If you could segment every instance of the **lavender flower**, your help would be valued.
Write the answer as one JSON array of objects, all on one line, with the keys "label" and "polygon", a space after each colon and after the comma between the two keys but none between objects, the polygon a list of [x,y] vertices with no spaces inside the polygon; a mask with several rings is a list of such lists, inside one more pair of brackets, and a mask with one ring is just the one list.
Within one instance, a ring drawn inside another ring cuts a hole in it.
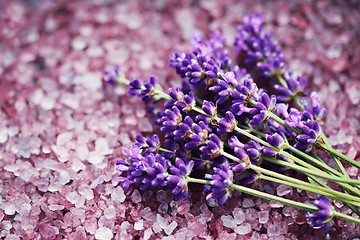
[{"label": "lavender flower", "polygon": [[323,227],[323,232],[327,232],[329,230],[330,226],[330,222],[333,218],[335,209],[334,208],[331,204],[331,203],[326,197],[319,195],[318,194],[318,198],[314,201],[314,205],[319,208],[319,210],[315,212],[311,213],[309,211],[306,215],[307,220],[310,225],[310,227],[317,229]]},{"label": "lavender flower", "polygon": [[186,198],[187,198],[188,194],[188,187],[186,177],[190,175],[191,172],[195,162],[188,159],[183,160],[179,158],[176,158],[175,162],[175,166],[170,166],[170,170],[173,175],[169,175],[167,178],[168,186],[173,188],[172,192],[175,196],[175,199]]},{"label": "lavender flower", "polygon": [[211,177],[210,185],[212,192],[206,196],[206,200],[209,200],[215,198],[219,199],[219,204],[222,205],[225,203],[232,194],[232,190],[230,187],[233,181],[233,172],[228,164],[224,163],[219,167],[220,168],[214,167],[212,176]]}]

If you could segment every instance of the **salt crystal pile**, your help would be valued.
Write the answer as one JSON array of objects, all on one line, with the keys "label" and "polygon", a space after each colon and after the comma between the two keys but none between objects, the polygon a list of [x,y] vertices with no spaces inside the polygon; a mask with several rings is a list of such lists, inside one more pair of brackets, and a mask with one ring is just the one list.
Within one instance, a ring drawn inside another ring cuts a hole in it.
[{"label": "salt crystal pile", "polygon": [[[123,156],[123,148],[130,146],[138,133],[151,133],[154,129],[140,100],[126,95],[127,89],[123,87],[112,89],[102,83],[103,70],[119,64],[130,79],[156,76],[163,88],[180,85],[171,68],[166,68],[170,52],[188,50],[192,31],[197,30],[204,35],[220,27],[227,39],[232,39],[244,13],[260,12],[265,16],[267,28],[272,29],[274,36],[284,48],[284,54],[290,67],[306,76],[315,90],[319,90],[328,111],[324,125],[330,143],[350,157],[359,160],[360,103],[360,50],[357,39],[359,32],[357,25],[360,21],[359,4],[355,1],[272,1],[267,3],[250,1],[140,1],[85,1],[75,0],[68,4],[57,1],[21,1],[3,0],[0,9],[0,152],[0,238],[5,239],[140,239],[314,239],[323,233],[309,229],[303,211],[286,209],[282,205],[241,194],[229,200],[223,207],[215,200],[205,201],[203,193],[192,189],[190,199],[175,201],[170,191],[142,191],[130,188],[126,193],[118,184],[115,162]],[[303,202],[309,199],[289,187],[262,182],[257,186],[265,192],[280,196],[287,196]],[[330,233],[332,239],[349,239],[358,237],[360,230],[358,226],[335,221],[335,230]],[[348,168],[349,176],[359,178],[359,170]],[[347,213],[347,208],[337,203],[336,209]]]}]

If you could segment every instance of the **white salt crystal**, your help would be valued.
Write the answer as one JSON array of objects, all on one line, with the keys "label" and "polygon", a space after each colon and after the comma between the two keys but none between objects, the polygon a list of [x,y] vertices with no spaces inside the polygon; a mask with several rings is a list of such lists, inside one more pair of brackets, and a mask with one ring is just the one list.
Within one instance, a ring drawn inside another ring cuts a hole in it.
[{"label": "white salt crystal", "polygon": [[79,144],[79,145],[76,149],[76,153],[80,160],[84,160],[88,157],[89,153],[89,150],[87,146],[85,145],[87,144]]},{"label": "white salt crystal", "polygon": [[141,202],[141,196],[138,190],[136,189],[135,189],[132,194],[131,197],[131,199],[133,203],[137,203]]},{"label": "white salt crystal", "polygon": [[8,129],[4,127],[0,127],[0,143],[5,143],[8,139]]},{"label": "white salt crystal", "polygon": [[270,206],[273,208],[280,208],[284,206],[284,204],[274,201],[270,201]]},{"label": "white salt crystal", "polygon": [[277,188],[277,195],[279,196],[283,196],[285,195],[294,192],[292,191],[292,187],[290,187],[290,186],[281,184],[281,186],[280,184]]},{"label": "white salt crystal", "polygon": [[73,133],[71,132],[64,132],[66,133],[62,133],[57,136],[56,145],[61,146],[59,145],[63,145],[69,142],[73,137]]},{"label": "white salt crystal", "polygon": [[274,188],[271,186],[267,184],[264,185],[264,190],[268,193],[273,195],[275,192]]},{"label": "white salt crystal", "polygon": [[167,235],[170,235],[174,230],[177,226],[178,225],[176,221],[172,221],[171,224],[168,225],[164,230]]},{"label": "white salt crystal", "polygon": [[144,233],[144,240],[149,240],[153,233],[152,229],[150,228],[149,228],[145,230]]},{"label": "white salt crystal", "polygon": [[53,192],[59,191],[61,189],[62,185],[58,182],[52,182],[48,187],[48,191]]},{"label": "white salt crystal", "polygon": [[121,229],[126,230],[130,228],[131,226],[131,224],[127,221],[123,221],[120,226]]},{"label": "white salt crystal", "polygon": [[74,192],[71,192],[66,195],[66,199],[71,203],[74,204],[79,200],[80,196],[77,192],[73,191]]},{"label": "white salt crystal", "polygon": [[236,227],[236,224],[233,217],[229,215],[224,215],[222,216],[221,217],[222,222],[223,220],[223,225],[226,227],[233,229]]},{"label": "white salt crystal", "polygon": [[168,221],[163,217],[159,214],[157,214],[156,217],[157,221],[162,229],[165,229],[168,225]]},{"label": "white salt crystal", "polygon": [[244,222],[245,220],[245,214],[243,210],[239,208],[234,208],[233,213],[234,220],[236,224],[240,224]]},{"label": "white salt crystal", "polygon": [[144,208],[143,210],[141,210],[140,214],[146,221],[153,222],[155,221],[156,217],[155,215],[149,207]]},{"label": "white salt crystal", "polygon": [[80,196],[75,204],[76,209],[77,208],[80,208],[84,206],[86,198],[82,196]]},{"label": "white salt crystal", "polygon": [[103,162],[104,158],[103,154],[100,153],[95,151],[91,151],[89,154],[88,159],[89,162],[93,164],[98,164]]},{"label": "white salt crystal", "polygon": [[243,205],[242,203],[243,208],[250,208],[255,206],[255,204],[253,200],[249,198],[245,198],[243,201]]},{"label": "white salt crystal", "polygon": [[258,214],[259,222],[263,224],[267,222],[269,219],[269,212],[267,211],[262,211],[258,212]]},{"label": "white salt crystal", "polygon": [[104,210],[104,216],[108,219],[112,219],[116,217],[116,211],[114,206],[109,206],[108,208]]},{"label": "white salt crystal", "polygon": [[69,160],[69,154],[67,149],[61,146],[53,145],[51,147],[60,162],[65,162]]},{"label": "white salt crystal", "polygon": [[59,183],[63,185],[64,185],[70,181],[70,177],[68,172],[64,170],[61,170],[59,173]]},{"label": "white salt crystal", "polygon": [[8,135],[10,138],[14,136],[19,132],[19,128],[16,126],[10,126],[8,129]]},{"label": "white salt crystal", "polygon": [[163,214],[167,213],[168,209],[168,204],[165,202],[163,202],[159,205],[158,212]]},{"label": "white salt crystal", "polygon": [[95,233],[95,239],[104,240],[111,240],[113,238],[113,234],[111,230],[110,229],[105,227],[100,227],[102,228],[97,229]]},{"label": "white salt crystal", "polygon": [[111,195],[111,199],[114,201],[118,201],[122,203],[123,202],[125,201],[126,197],[123,190],[121,186],[117,186],[119,187],[116,187],[114,191],[113,191]]},{"label": "white salt crystal", "polygon": [[51,97],[48,95],[43,98],[43,101],[41,101],[40,106],[43,110],[47,111],[53,109],[55,105],[55,98]]},{"label": "white salt crystal", "polygon": [[136,230],[142,230],[143,228],[143,220],[142,219],[140,220],[136,222],[135,221],[134,228]]},{"label": "white salt crystal", "polygon": [[78,171],[82,170],[86,169],[86,167],[82,162],[77,159],[73,159],[71,167],[71,169],[75,171],[76,172],[80,172]]},{"label": "white salt crystal", "polygon": [[7,202],[4,207],[5,208],[3,208],[6,215],[11,215],[15,214],[15,205],[13,203]]},{"label": "white salt crystal", "polygon": [[152,227],[153,231],[156,233],[160,232],[162,229],[159,222],[154,222],[153,226]]},{"label": "white salt crystal", "polygon": [[29,215],[32,208],[30,204],[28,203],[24,203],[21,205],[20,212],[19,211],[20,215],[24,216],[28,216]]},{"label": "white salt crystal", "polygon": [[72,40],[72,41],[71,45],[74,50],[79,50],[77,51],[83,50],[86,46],[87,45],[85,40],[82,38],[78,36],[76,37]]},{"label": "white salt crystal", "polygon": [[218,206],[218,202],[217,199],[211,198],[213,199],[208,200],[207,202],[208,206],[213,207],[217,207]]},{"label": "white salt crystal", "polygon": [[98,138],[97,140],[96,138],[95,145],[95,151],[100,153],[104,155],[108,155],[113,153],[113,150],[109,148],[107,140],[104,138]]},{"label": "white salt crystal", "polygon": [[250,224],[248,223],[244,223],[239,226],[236,226],[234,230],[234,231],[240,235],[245,235],[251,232],[251,228],[252,229]]},{"label": "white salt crystal", "polygon": [[103,176],[100,175],[100,176],[93,181],[90,186],[91,188],[95,188],[96,187],[100,184],[103,183],[104,179],[103,181]]},{"label": "white salt crystal", "polygon": [[51,211],[55,211],[64,209],[64,206],[55,204],[51,204],[48,206]]}]

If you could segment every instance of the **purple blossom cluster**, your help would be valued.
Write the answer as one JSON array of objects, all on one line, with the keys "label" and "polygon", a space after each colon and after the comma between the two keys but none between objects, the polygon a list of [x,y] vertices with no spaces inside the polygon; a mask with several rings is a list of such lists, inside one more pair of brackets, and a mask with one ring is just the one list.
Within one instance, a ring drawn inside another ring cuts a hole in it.
[{"label": "purple blossom cluster", "polygon": [[[318,95],[314,92],[308,97],[305,92],[306,79],[294,76],[287,72],[282,51],[276,42],[272,41],[270,33],[263,33],[263,20],[260,14],[244,17],[244,26],[239,27],[234,46],[239,55],[238,62],[231,62],[224,40],[219,31],[213,33],[208,41],[202,40],[196,36],[193,41],[194,50],[188,53],[176,52],[170,56],[169,66],[174,68],[184,82],[183,87],[169,90],[163,110],[159,109],[155,117],[155,124],[159,125],[163,142],[161,148],[158,136],[148,139],[138,136],[135,145],[125,151],[129,158],[117,162],[117,169],[122,173],[127,173],[119,179],[125,189],[132,184],[139,184],[141,189],[164,187],[170,187],[177,199],[188,196],[188,184],[193,176],[205,176],[210,182],[205,188],[209,192],[207,199],[217,198],[220,204],[224,204],[233,193],[232,184],[250,187],[256,186],[259,173],[249,169],[250,165],[262,166],[265,156],[284,161],[289,161],[281,152],[293,153],[281,147],[285,142],[304,152],[309,152],[320,138],[321,130],[321,120],[325,113],[325,109],[321,108]],[[159,99],[157,89],[161,89],[157,84],[155,78],[151,77],[149,81],[142,82],[136,79],[130,82],[129,94],[140,96],[146,104],[154,103]],[[266,89],[259,87],[255,80],[260,79],[275,79],[273,87],[279,94],[270,96]],[[272,147],[266,146],[239,133],[236,128],[258,131],[257,137],[269,143]],[[286,168],[267,163],[266,167],[281,171]],[[114,81],[111,76],[108,80],[111,85]],[[120,75],[115,69],[113,76]],[[279,119],[287,125],[279,124]],[[294,108],[297,99],[298,108]],[[234,156],[230,159],[227,154]]]}]

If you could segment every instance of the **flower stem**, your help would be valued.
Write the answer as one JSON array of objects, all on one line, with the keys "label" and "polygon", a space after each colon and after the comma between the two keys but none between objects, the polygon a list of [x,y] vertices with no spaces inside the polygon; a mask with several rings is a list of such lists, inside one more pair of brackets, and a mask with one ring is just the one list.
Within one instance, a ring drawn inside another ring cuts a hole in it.
[{"label": "flower stem", "polygon": [[263,175],[259,175],[261,179],[273,182],[275,182],[293,187],[307,191],[322,195],[326,197],[338,200],[344,203],[347,203],[356,206],[360,207],[360,202],[356,202],[352,201],[342,198],[337,195],[331,194],[327,192],[321,191],[313,188],[314,185],[310,186],[312,187],[307,187],[300,184],[297,184],[289,182],[271,177]]},{"label": "flower stem", "polygon": [[[319,209],[315,206],[291,200],[276,196],[266,193],[250,188],[242,186],[235,184],[231,184],[230,187],[231,188],[238,191],[258,197],[282,203],[286,205],[309,211],[318,211]],[[338,218],[341,218],[350,222],[357,223],[355,224],[360,224],[360,219],[355,218],[347,215],[336,212],[334,212],[334,216]],[[210,180],[196,179],[198,178],[187,177],[187,181],[189,182],[203,184],[209,185],[210,184]]]},{"label": "flower stem", "polygon": [[[333,190],[331,189],[327,189],[323,187],[314,185],[294,178],[289,177],[285,175],[278,173],[277,173],[251,164],[247,167],[258,172],[280,179],[297,184],[322,191],[325,192],[344,198],[349,199],[356,201],[360,203],[360,198]],[[230,154],[223,152],[222,155],[234,161],[241,162],[243,162],[241,160],[234,156]],[[266,160],[268,159],[275,163],[284,162],[284,166],[286,166],[290,167],[291,164],[285,162],[280,160],[269,158],[271,157],[262,157]],[[294,165],[294,169],[303,172],[304,169],[308,171],[308,169]],[[320,173],[315,172],[310,175],[312,175],[322,177],[318,174],[322,174]]]}]

